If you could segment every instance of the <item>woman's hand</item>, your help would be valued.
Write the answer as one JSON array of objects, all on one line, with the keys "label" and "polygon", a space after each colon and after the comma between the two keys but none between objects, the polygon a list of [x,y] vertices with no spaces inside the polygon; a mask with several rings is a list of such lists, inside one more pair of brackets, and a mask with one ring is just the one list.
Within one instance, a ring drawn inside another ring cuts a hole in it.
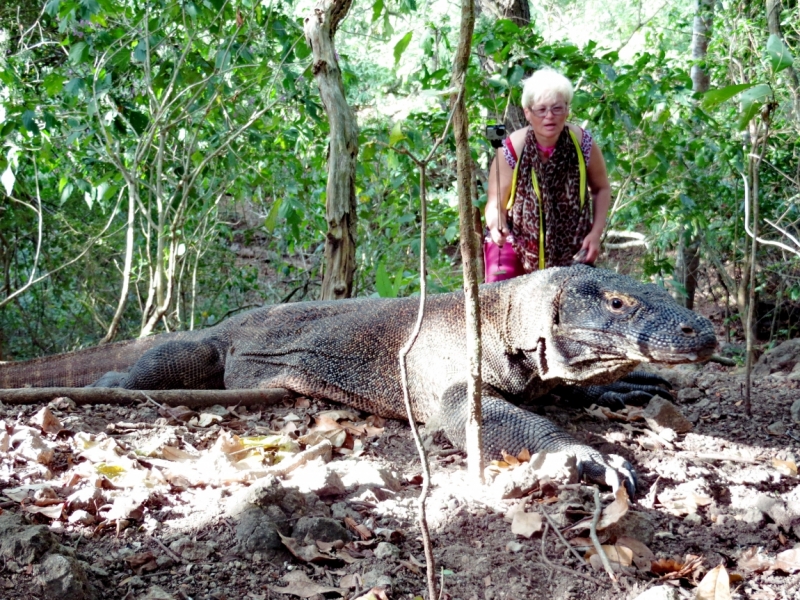
[{"label": "woman's hand", "polygon": [[505,244],[510,233],[508,226],[506,224],[502,224],[496,227],[490,227],[489,230],[490,236],[492,240],[497,246],[501,247]]},{"label": "woman's hand", "polygon": [[587,264],[593,264],[600,254],[600,240],[601,234],[592,231],[584,238],[581,249],[576,256],[576,262]]}]

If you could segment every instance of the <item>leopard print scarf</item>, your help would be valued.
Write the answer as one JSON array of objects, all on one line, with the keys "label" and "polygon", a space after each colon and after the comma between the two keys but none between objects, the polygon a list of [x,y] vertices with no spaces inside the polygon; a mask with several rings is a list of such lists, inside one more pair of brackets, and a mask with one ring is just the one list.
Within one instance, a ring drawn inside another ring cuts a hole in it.
[{"label": "leopard print scarf", "polygon": [[547,162],[541,161],[536,145],[536,138],[532,127],[528,132],[519,161],[516,192],[511,214],[515,241],[513,245],[527,273],[539,269],[540,204],[535,193],[530,173],[534,169],[543,198],[541,204],[544,208],[544,246],[546,267],[571,265],[593,223],[591,197],[587,190],[583,208],[580,204],[580,180],[578,155],[566,125],[557,142],[554,152]]}]

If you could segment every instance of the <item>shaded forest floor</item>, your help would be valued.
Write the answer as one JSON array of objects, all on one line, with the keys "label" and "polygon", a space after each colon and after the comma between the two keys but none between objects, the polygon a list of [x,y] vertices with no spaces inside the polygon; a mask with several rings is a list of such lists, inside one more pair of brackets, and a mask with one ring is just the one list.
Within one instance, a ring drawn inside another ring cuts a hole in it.
[{"label": "shaded forest floor", "polygon": [[[216,407],[202,415],[153,405],[76,407],[63,398],[44,408],[0,406],[0,503],[0,549],[4,562],[0,577],[0,598],[161,598],[232,599],[357,597],[371,588],[383,589],[387,598],[414,598],[425,590],[422,548],[415,519],[415,500],[420,490],[420,469],[407,425],[378,419],[300,397],[279,406],[256,409]],[[799,561],[791,551],[800,539],[800,485],[795,472],[800,446],[790,413],[800,378],[785,361],[777,372],[757,378],[752,417],[745,416],[741,403],[742,375],[735,369],[712,365],[656,369],[676,386],[676,404],[693,426],[684,434],[657,433],[632,414],[610,415],[568,407],[550,398],[532,407],[600,450],[622,454],[638,471],[642,490],[626,514],[600,533],[601,541],[620,550],[621,574],[618,587],[584,558],[589,546],[584,520],[595,510],[590,488],[543,480],[523,499],[500,499],[503,475],[478,495],[466,481],[464,457],[438,435],[428,436],[434,485],[427,509],[444,596],[454,599],[535,598],[572,599],[633,598],[655,584],[670,586],[674,598],[694,598],[696,584],[709,569],[723,563],[733,575],[733,598],[784,599],[800,597]],[[549,526],[527,536],[512,532],[513,515],[523,502],[526,515],[546,512],[578,552],[568,551]],[[311,460],[284,477],[266,465],[280,455],[289,461],[303,447],[317,447],[328,439],[334,448],[330,462],[324,457]]]}]

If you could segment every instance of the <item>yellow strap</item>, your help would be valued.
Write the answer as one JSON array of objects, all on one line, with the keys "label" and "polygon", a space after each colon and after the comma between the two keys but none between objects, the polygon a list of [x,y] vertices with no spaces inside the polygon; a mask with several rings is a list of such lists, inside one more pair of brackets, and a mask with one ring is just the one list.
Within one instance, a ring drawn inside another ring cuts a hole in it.
[{"label": "yellow strap", "polygon": [[[539,202],[540,223],[539,240],[539,270],[545,269],[544,222],[543,208],[541,205],[541,195],[537,177],[534,169],[531,169],[532,183],[534,191]],[[567,126],[571,138],[575,146],[577,152],[579,165],[579,183],[580,205],[582,211],[585,202],[586,182],[586,168],[585,159],[578,140],[574,132]],[[507,211],[510,211],[514,204],[518,173],[519,166],[521,161],[518,159],[513,172],[511,192],[507,206]]]},{"label": "yellow strap", "polygon": [[573,131],[569,128],[569,133],[575,146],[577,152],[579,164],[580,192],[580,208],[583,209],[585,199],[586,183],[586,176],[587,178],[586,170],[585,159],[577,137]]}]

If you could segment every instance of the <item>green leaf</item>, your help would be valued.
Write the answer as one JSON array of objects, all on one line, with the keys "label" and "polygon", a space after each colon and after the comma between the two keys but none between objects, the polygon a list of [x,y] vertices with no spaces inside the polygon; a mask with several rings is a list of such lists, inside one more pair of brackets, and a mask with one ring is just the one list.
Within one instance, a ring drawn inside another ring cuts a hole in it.
[{"label": "green leaf", "polygon": [[778,35],[772,33],[768,39],[766,46],[766,50],[773,72],[777,73],[789,67],[793,64],[793,57],[789,50]]},{"label": "green leaf", "polygon": [[44,78],[43,83],[44,88],[47,94],[52,97],[60,93],[64,89],[64,84],[68,79],[57,73],[50,73]]},{"label": "green leaf", "polygon": [[64,90],[67,94],[75,96],[85,87],[85,81],[81,78],[74,78],[67,83],[64,87]]},{"label": "green leaf", "polygon": [[39,134],[39,128],[35,120],[35,112],[30,110],[26,110],[22,115],[22,122],[25,129],[34,134]]},{"label": "green leaf", "polygon": [[299,59],[303,59],[311,54],[311,49],[308,44],[304,36],[301,36],[294,48],[295,55]]},{"label": "green leaf", "polygon": [[282,202],[282,198],[277,198],[273,203],[267,216],[264,223],[264,226],[267,231],[271,233],[274,229],[277,223],[279,213],[281,208]]},{"label": "green leaf", "polygon": [[412,38],[413,32],[409,31],[397,43],[394,48],[394,52],[395,66],[397,66],[402,55],[408,46]]},{"label": "green leaf", "polygon": [[702,105],[704,109],[709,110],[724,102],[742,92],[756,85],[756,83],[746,83],[744,84],[740,84],[728,86],[718,89],[707,90],[703,95]]},{"label": "green leaf", "polygon": [[739,117],[738,126],[740,130],[746,128],[751,119],[759,112],[765,100],[771,96],[772,90],[768,84],[759,84],[743,93],[740,99],[741,101],[742,112]]},{"label": "green leaf", "polygon": [[394,146],[401,141],[408,138],[403,134],[401,127],[402,121],[397,121],[393,127],[390,135],[389,144],[390,147]]},{"label": "green leaf", "polygon": [[500,39],[492,38],[494,39],[487,40],[484,45],[484,49],[487,54],[493,54],[504,46],[504,42]]},{"label": "green leaf", "polygon": [[60,0],[50,0],[45,7],[45,11],[49,16],[54,17],[58,15],[59,3],[60,5]]},{"label": "green leaf", "polygon": [[386,271],[385,265],[382,261],[378,266],[376,272],[376,282],[375,280],[376,289],[380,297],[389,298],[393,298],[397,296],[397,290],[392,284]]},{"label": "green leaf", "polygon": [[376,22],[379,18],[384,9],[384,0],[376,0],[374,4],[373,3],[372,23]]},{"label": "green leaf", "polygon": [[85,42],[79,42],[71,47],[69,54],[70,62],[74,65],[78,65],[84,62],[88,57],[89,52],[89,48]]}]

